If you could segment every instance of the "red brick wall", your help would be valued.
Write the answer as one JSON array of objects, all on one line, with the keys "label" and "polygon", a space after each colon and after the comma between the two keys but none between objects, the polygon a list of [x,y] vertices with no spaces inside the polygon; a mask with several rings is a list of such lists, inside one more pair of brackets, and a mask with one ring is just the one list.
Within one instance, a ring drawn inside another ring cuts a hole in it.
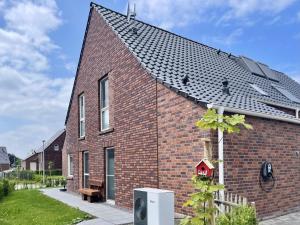
[{"label": "red brick wall", "polygon": [[[66,153],[72,154],[74,158],[74,179],[68,181],[68,189],[75,191],[82,186],[82,166],[81,159],[82,151],[88,150],[90,158],[90,180],[98,183],[105,182],[105,147],[115,147],[115,156],[116,204],[120,206],[130,207],[132,203],[133,187],[157,187],[157,134],[156,105],[156,82],[140,65],[125,46],[97,13],[93,11],[90,22],[78,75],[70,112],[66,128],[66,142],[64,148]],[[100,133],[98,86],[98,81],[108,73],[110,96],[110,121],[113,131],[108,133]],[[84,140],[78,140],[78,95],[84,91],[86,106],[86,136]]]},{"label": "red brick wall", "polygon": [[36,168],[38,172],[39,170],[39,157],[37,152],[36,154],[35,154],[31,156],[25,160],[26,164],[26,170],[30,170],[30,162],[35,162],[36,164]]},{"label": "red brick wall", "polygon": [[[64,143],[66,133],[64,132],[49,145],[45,150],[45,169],[48,170],[48,166],[50,161],[54,162],[53,163],[52,171],[53,170],[62,170],[62,151]],[[36,162],[37,166],[37,171],[39,171],[40,161],[41,159],[42,161],[42,153],[36,153],[25,160],[26,164],[26,170],[30,170],[30,162]],[[59,149],[58,151],[54,151],[54,145],[55,145],[57,144],[59,145]]]},{"label": "red brick wall", "polygon": [[191,184],[191,179],[195,172],[195,165],[203,158],[204,150],[201,138],[210,138],[210,132],[201,131],[195,126],[195,122],[200,119],[203,114],[205,109],[191,101],[188,100],[165,87],[159,84],[158,87],[158,119],[159,173],[159,188],[173,190],[176,194],[176,212],[186,212],[186,209],[182,209],[183,204],[194,190]]},{"label": "red brick wall", "polygon": [[0,172],[3,171],[8,170],[10,168],[9,164],[0,164]]},{"label": "red brick wall", "polygon": [[[52,169],[53,170],[62,170],[62,151],[65,139],[65,137],[66,133],[64,132],[45,149],[45,169],[48,170],[48,166],[50,161],[53,162]],[[55,144],[59,145],[59,150],[57,151],[54,150],[54,145],[57,145]]]},{"label": "red brick wall", "polygon": [[[290,211],[294,208],[300,206],[300,157],[296,157],[296,151],[300,151],[300,126],[278,121],[252,117],[248,116],[247,121],[253,125],[254,130],[242,130],[240,134],[226,134],[224,137],[224,154],[225,176],[225,184],[228,191],[248,197],[249,201],[255,202],[260,217],[283,214]],[[259,177],[261,165],[264,160],[270,161],[273,165],[276,182],[274,189],[268,193],[264,192],[260,187],[259,182]]]}]

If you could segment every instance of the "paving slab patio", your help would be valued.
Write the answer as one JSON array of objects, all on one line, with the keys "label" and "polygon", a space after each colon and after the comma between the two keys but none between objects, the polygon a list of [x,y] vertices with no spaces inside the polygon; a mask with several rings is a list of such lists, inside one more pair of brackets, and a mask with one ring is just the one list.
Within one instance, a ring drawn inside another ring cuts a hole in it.
[{"label": "paving slab patio", "polygon": [[46,195],[73,207],[78,208],[83,211],[91,215],[96,217],[96,219],[81,222],[77,225],[125,225],[133,223],[133,217],[131,212],[121,209],[115,207],[105,203],[90,203],[86,201],[83,201],[79,195],[67,192],[63,192],[59,191],[60,190],[56,188],[50,189],[42,189],[41,191]]},{"label": "paving slab patio", "polygon": [[300,225],[300,212],[294,212],[296,213],[292,213],[282,216],[267,220],[260,222],[259,225]]}]

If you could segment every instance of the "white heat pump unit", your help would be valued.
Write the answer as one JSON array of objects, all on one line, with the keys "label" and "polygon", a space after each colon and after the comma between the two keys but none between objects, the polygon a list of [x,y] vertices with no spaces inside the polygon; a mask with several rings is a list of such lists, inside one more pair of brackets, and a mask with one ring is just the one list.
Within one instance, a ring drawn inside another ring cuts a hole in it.
[{"label": "white heat pump unit", "polygon": [[151,188],[141,188],[137,189],[134,189],[134,225],[174,225],[174,192],[166,190],[157,189]]}]

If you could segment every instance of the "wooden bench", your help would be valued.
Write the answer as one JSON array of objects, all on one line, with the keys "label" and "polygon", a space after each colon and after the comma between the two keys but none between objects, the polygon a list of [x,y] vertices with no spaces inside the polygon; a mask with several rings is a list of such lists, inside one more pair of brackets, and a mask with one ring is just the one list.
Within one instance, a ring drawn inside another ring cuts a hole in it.
[{"label": "wooden bench", "polygon": [[91,203],[95,201],[99,201],[100,200],[100,196],[101,194],[100,190],[98,190],[87,188],[81,188],[83,189],[79,189],[79,193],[80,192],[82,196],[82,200],[87,200]]},{"label": "wooden bench", "polygon": [[99,201],[103,201],[104,184],[103,181],[95,180],[90,179],[90,183],[89,188],[83,188],[79,189],[79,193],[80,192],[82,196],[82,200],[87,200],[90,202]]}]

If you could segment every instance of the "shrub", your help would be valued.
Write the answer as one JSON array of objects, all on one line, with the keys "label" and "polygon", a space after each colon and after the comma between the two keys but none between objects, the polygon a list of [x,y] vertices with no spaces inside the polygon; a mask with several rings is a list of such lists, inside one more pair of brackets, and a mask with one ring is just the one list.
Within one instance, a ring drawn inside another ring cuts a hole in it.
[{"label": "shrub", "polygon": [[5,179],[4,181],[3,179],[3,192],[4,196],[7,196],[9,194],[10,190],[9,181]]},{"label": "shrub", "polygon": [[254,208],[250,206],[241,206],[234,209],[229,213],[224,214],[218,217],[217,220],[217,225],[256,225],[259,223],[258,222],[256,218],[256,213]]},{"label": "shrub", "polygon": [[3,186],[2,182],[0,180],[0,200],[4,197]]},{"label": "shrub", "polygon": [[12,182],[7,181],[9,180],[3,179],[5,180],[0,181],[0,200],[4,197],[6,197],[10,192],[14,191],[14,186],[16,185]]},{"label": "shrub", "polygon": [[65,187],[67,184],[67,182],[65,178],[62,178],[61,180],[61,184],[65,189]]},{"label": "shrub", "polygon": [[46,181],[46,187],[52,187],[52,179],[50,178],[49,177]]}]

